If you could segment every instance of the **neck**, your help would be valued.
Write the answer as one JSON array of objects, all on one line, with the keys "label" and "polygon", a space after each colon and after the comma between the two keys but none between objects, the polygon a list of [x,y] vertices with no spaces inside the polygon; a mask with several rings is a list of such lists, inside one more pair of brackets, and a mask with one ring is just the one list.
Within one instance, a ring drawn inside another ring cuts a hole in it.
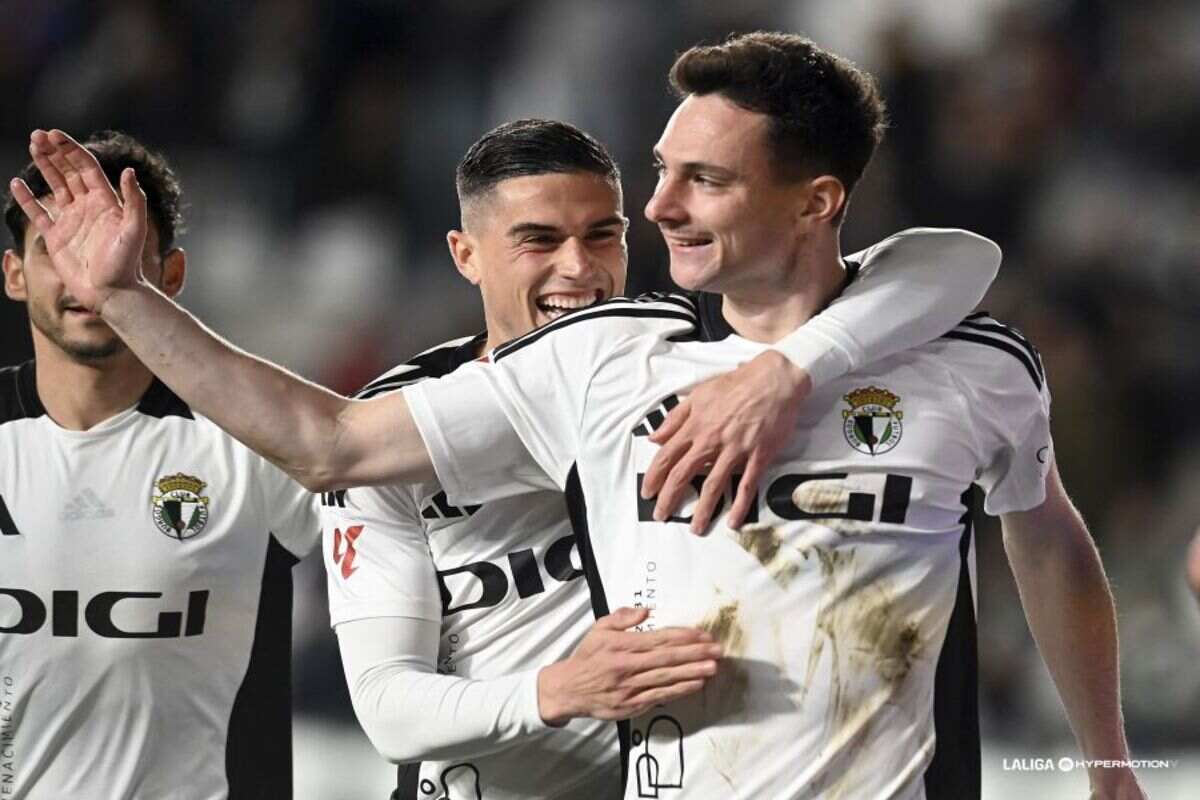
[{"label": "neck", "polygon": [[841,292],[846,278],[846,272],[841,260],[838,238],[835,234],[799,253],[787,270],[766,276],[757,276],[745,286],[730,287],[723,294],[722,313],[728,323],[741,336],[755,342],[775,343],[798,328],[822,310]]},{"label": "neck", "polygon": [[135,405],[145,393],[153,380],[153,374],[126,349],[95,363],[83,362],[74,358],[34,332],[34,350],[37,361],[36,386],[39,398],[47,413],[58,425],[69,430],[85,431]]}]

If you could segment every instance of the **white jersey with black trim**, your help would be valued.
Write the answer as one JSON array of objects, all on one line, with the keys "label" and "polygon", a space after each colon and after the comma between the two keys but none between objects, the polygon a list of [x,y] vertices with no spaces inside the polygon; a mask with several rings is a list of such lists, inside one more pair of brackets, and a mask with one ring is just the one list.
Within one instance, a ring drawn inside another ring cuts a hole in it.
[{"label": "white jersey with black trim", "polygon": [[700,694],[654,709],[622,730],[627,798],[972,798],[980,794],[969,489],[981,485],[989,513],[998,514],[1040,506],[1051,452],[1048,390],[1038,354],[1019,332],[976,314],[943,337],[831,380],[807,400],[794,434],[766,473],[748,523],[735,532],[718,522],[704,538],[688,533],[689,506],[664,524],[652,520],[653,502],[639,499],[640,481],[656,450],[647,435],[689,387],[752,358],[766,347],[731,333],[714,298],[700,299],[703,341],[686,341],[689,326],[666,316],[632,325],[620,318],[621,304],[578,313],[495,351],[492,363],[470,365],[449,378],[404,390],[451,502],[486,502],[519,493],[540,480],[567,492],[598,614],[624,604],[650,608],[648,627],[683,625],[706,627],[726,646],[719,673]]},{"label": "white jersey with black trim", "polygon": [[202,417],[197,416],[156,380],[137,405],[84,432],[61,429],[47,414],[37,394],[33,361],[0,371],[0,797],[42,800],[69,798],[121,798],[125,800],[208,800],[292,796],[290,697],[291,565],[317,542],[319,529],[313,496]]},{"label": "white jersey with black trim", "polygon": [[[478,505],[452,505],[439,484],[358,488],[323,496],[322,517],[332,625],[379,617],[415,617],[441,625],[437,670],[442,674],[475,680],[499,678],[553,663],[569,656],[594,621],[563,494],[555,490]],[[613,724],[577,718],[561,728],[547,728],[537,719],[538,732],[450,760],[428,760],[399,767],[397,800],[451,797],[521,800],[538,797],[610,797],[620,790],[619,746]],[[486,333],[434,347],[369,384],[357,395],[364,399],[449,373],[474,359]]]}]

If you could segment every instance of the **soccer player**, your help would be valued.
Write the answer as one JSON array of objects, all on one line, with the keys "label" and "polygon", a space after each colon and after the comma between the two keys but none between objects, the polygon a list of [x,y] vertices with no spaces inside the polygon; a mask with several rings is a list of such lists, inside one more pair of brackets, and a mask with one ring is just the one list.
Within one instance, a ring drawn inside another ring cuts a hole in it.
[{"label": "soccer player", "polygon": [[[358,718],[381,753],[401,766],[396,798],[451,796],[502,798],[606,796],[620,785],[616,727],[596,720],[622,718],[699,689],[715,668],[712,638],[692,627],[637,633],[622,631],[645,620],[646,610],[621,609],[595,623],[562,494],[548,491],[479,506],[453,507],[436,481],[414,486],[358,488],[324,494],[323,515],[331,610]],[[434,347],[369,384],[358,396],[367,399],[445,374],[493,351],[495,346],[622,291],[626,274],[625,225],[619,171],[603,147],[582,131],[560,122],[525,120],[500,126],[473,144],[458,167],[457,181],[463,225],[447,237],[452,256],[464,276],[482,290],[487,330]],[[856,285],[848,308],[903,339],[900,328],[922,329],[930,339],[962,318],[995,272],[995,246],[962,232],[924,231],[895,236],[859,256],[870,279]],[[958,278],[879,313],[852,310],[864,297],[885,310],[889,285],[923,285],[922,273],[947,269],[948,259]],[[832,316],[850,322],[843,305]],[[549,725],[566,725],[551,736]]]},{"label": "soccer player", "polygon": [[[63,285],[51,264],[45,241],[9,197],[4,216],[15,245],[3,254],[5,292],[28,308],[36,359],[0,370],[0,735],[0,796],[19,798],[290,798],[292,779],[289,674],[292,564],[317,542],[319,526],[311,495],[190,408],[152,375],[106,324]],[[111,180],[129,168],[145,188],[150,221],[136,257],[146,280],[169,297],[184,286],[186,259],[174,242],[181,225],[179,183],[165,160],[126,135],[104,132],[85,144]],[[51,210],[58,205],[32,163],[22,173],[30,189]]]},{"label": "soccer player", "polygon": [[[35,146],[68,204],[55,220],[16,184],[14,192],[51,243],[56,265],[89,307],[97,308],[186,395],[211,406],[224,424],[315,487],[440,479],[454,504],[457,499],[565,487],[573,503],[594,608],[603,611],[613,596],[654,610],[653,627],[682,621],[709,627],[735,656],[720,691],[678,701],[626,728],[625,745],[641,748],[631,761],[629,792],[648,796],[680,789],[697,796],[754,795],[803,796],[829,788],[871,794],[872,788],[833,781],[894,781],[891,794],[918,793],[927,767],[935,789],[953,758],[954,735],[942,735],[939,764],[930,764],[936,707],[932,664],[944,643],[950,605],[971,614],[971,585],[960,574],[971,545],[961,528],[961,491],[981,473],[1008,466],[989,449],[1004,431],[988,424],[997,397],[985,394],[985,414],[973,407],[960,383],[973,375],[961,362],[923,369],[919,348],[894,357],[918,413],[906,415],[901,394],[870,383],[837,398],[843,383],[892,378],[867,366],[817,387],[780,459],[749,529],[720,528],[703,540],[684,535],[686,516],[655,523],[653,506],[638,499],[637,475],[653,454],[648,435],[679,392],[757,353],[832,300],[854,270],[842,270],[835,241],[847,194],[875,147],[874,121],[847,140],[846,98],[871,85],[850,67],[804,42],[748,41],[761,60],[800,54],[783,72],[815,79],[807,97],[775,72],[735,71],[810,107],[785,119],[813,125],[801,154],[816,161],[794,175],[798,156],[767,157],[797,133],[768,138],[768,115],[702,89],[684,101],[659,147],[665,175],[649,211],[673,185],[672,274],[687,286],[727,289],[725,302],[703,296],[699,307],[681,297],[614,302],[560,319],[452,373],[370,401],[346,402],[225,346],[138,279],[126,252],[138,239],[144,204],[131,175],[122,175],[125,210],[66,136],[35,134]],[[1099,711],[1081,721],[1086,753],[1102,754],[1123,746],[1109,671],[1111,601],[1103,581],[1085,533],[1054,554],[1082,577],[1068,599],[1099,600],[1077,611],[1100,625],[1097,643],[1082,642],[1068,625],[1051,661],[1061,679],[1061,659],[1086,650],[1089,669],[1075,691],[1062,690],[1074,719],[1088,702]],[[1042,381],[1018,411],[1036,432],[1044,382],[1031,355],[1010,356],[1012,336],[987,329],[948,338],[1012,357],[1019,367],[979,361],[1000,389],[1021,396],[1014,373]],[[1044,619],[1061,626],[1062,596],[1052,597],[1033,629],[1044,639]],[[868,614],[875,577],[898,604]],[[899,442],[914,416],[926,426],[917,452]],[[1030,488],[1015,477],[996,496],[995,508]],[[887,646],[873,663],[858,630]],[[892,697],[862,664],[879,663],[884,685],[907,695]],[[805,707],[801,685],[829,686]],[[221,410],[220,397],[238,395],[240,408]],[[968,777],[947,792],[973,793]],[[420,419],[438,472],[412,418]],[[184,369],[180,351],[191,353],[197,369]],[[835,436],[816,424],[836,419]],[[946,483],[958,488],[946,509]],[[835,468],[854,457],[853,473]],[[735,319],[740,336],[726,336]]]}]

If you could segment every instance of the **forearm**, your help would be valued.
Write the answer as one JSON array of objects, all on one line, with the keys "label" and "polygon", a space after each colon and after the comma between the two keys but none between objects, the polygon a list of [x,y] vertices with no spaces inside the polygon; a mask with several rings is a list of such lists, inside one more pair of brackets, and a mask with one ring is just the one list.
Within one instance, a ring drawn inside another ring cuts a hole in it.
[{"label": "forearm", "polygon": [[1099,556],[1088,534],[1061,536],[1062,530],[1048,530],[1036,547],[1017,546],[1005,539],[1022,603],[1034,638],[1055,683],[1084,756],[1089,759],[1122,760],[1129,758],[1121,711],[1117,630],[1114,603]]},{"label": "forearm", "polygon": [[153,288],[144,285],[114,292],[103,305],[102,317],[119,334],[134,354],[190,406],[253,450],[267,458],[305,486],[316,488],[334,469],[329,460],[337,451],[340,418],[350,401],[229,344],[199,322],[192,315]]},{"label": "forearm", "polygon": [[956,229],[921,228],[900,232],[868,250],[860,275],[829,307],[775,345],[792,363],[808,372],[815,386],[892,354],[931,341],[955,326],[979,303],[997,275],[1001,259],[1000,249],[993,241],[969,232]]},{"label": "forearm", "polygon": [[503,749],[516,741],[547,731],[538,711],[537,670],[480,680],[436,673],[435,665],[438,624],[430,621],[400,618],[363,620],[338,626],[338,636],[355,713],[366,734],[381,755],[396,763],[433,759],[442,760],[469,758]]}]

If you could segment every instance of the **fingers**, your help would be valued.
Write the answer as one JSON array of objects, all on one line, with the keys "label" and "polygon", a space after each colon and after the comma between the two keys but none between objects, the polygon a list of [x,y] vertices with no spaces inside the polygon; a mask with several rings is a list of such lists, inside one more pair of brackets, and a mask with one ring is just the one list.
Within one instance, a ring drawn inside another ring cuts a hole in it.
[{"label": "fingers", "polygon": [[739,458],[726,448],[719,456],[705,479],[702,486],[699,499],[694,509],[690,529],[693,534],[701,534],[707,529],[719,502],[723,500],[725,488],[729,485],[732,474]]},{"label": "fingers", "polygon": [[122,234],[132,236],[134,242],[144,238],[145,234],[147,214],[147,199],[137,180],[134,169],[125,167],[120,176],[121,193],[124,206],[122,216]]},{"label": "fingers", "polygon": [[615,631],[624,631],[641,623],[649,616],[649,610],[645,608],[621,607],[606,616],[599,619],[594,625],[597,628]]},{"label": "fingers", "polygon": [[737,529],[742,525],[757,497],[757,489],[767,466],[774,457],[773,449],[769,450],[765,445],[761,445],[752,451],[739,481],[734,501],[726,518],[726,526],[732,529]]},{"label": "fingers", "polygon": [[692,486],[692,479],[709,468],[713,460],[715,448],[711,449],[692,446],[684,457],[675,462],[657,494],[657,499],[653,515],[655,520],[662,521],[670,517],[682,503],[685,492]]},{"label": "fingers", "polygon": [[718,667],[716,659],[692,661],[677,665],[644,671],[632,677],[626,684],[629,688],[639,691],[650,689],[666,687],[676,684],[698,680],[707,680],[716,674]]},{"label": "fingers", "polygon": [[603,718],[610,719],[626,719],[638,716],[656,706],[671,702],[699,691],[704,687],[706,681],[702,679],[697,679],[668,686],[655,688],[644,691],[633,697],[619,708],[611,715]]},{"label": "fingers", "polygon": [[66,179],[60,169],[48,156],[55,150],[45,131],[35,130],[31,135],[29,148],[32,160],[49,187],[54,197],[56,205],[61,208],[71,202],[73,196]]},{"label": "fingers", "polygon": [[659,494],[668,476],[673,470],[678,461],[687,454],[692,445],[692,439],[685,433],[676,435],[658,450],[644,476],[641,489],[641,496],[645,499],[649,499]]},{"label": "fingers", "polygon": [[691,407],[690,398],[685,398],[670,411],[659,428],[650,435],[650,441],[656,444],[662,444],[670,439],[680,429],[690,416]]},{"label": "fingers", "polygon": [[[626,666],[629,674],[637,676],[635,683],[642,686],[654,685],[648,677],[667,669],[698,664],[715,664],[723,655],[723,648],[720,644],[709,641],[663,648],[638,654],[628,654]],[[712,673],[702,670],[688,676],[696,677]]]},{"label": "fingers", "polygon": [[48,132],[48,139],[71,173],[65,173],[69,179],[73,173],[87,190],[105,192],[115,197],[113,189],[94,155],[65,132],[55,129]]},{"label": "fingers", "polygon": [[13,179],[10,183],[10,189],[14,198],[36,230],[44,236],[53,226],[53,221],[49,213],[42,203],[35,197],[23,179]]},{"label": "fingers", "polygon": [[686,627],[668,627],[652,631],[638,632],[631,632],[624,643],[624,649],[631,651],[652,651],[657,649],[700,642],[704,643],[713,641],[711,634],[707,631],[698,628]]},{"label": "fingers", "polygon": [[[52,134],[46,134],[42,144],[39,148],[40,152],[63,177],[71,194],[75,198],[81,198],[87,193],[87,189],[79,172],[68,160],[63,147]],[[56,132],[63,136],[60,132]]]}]

